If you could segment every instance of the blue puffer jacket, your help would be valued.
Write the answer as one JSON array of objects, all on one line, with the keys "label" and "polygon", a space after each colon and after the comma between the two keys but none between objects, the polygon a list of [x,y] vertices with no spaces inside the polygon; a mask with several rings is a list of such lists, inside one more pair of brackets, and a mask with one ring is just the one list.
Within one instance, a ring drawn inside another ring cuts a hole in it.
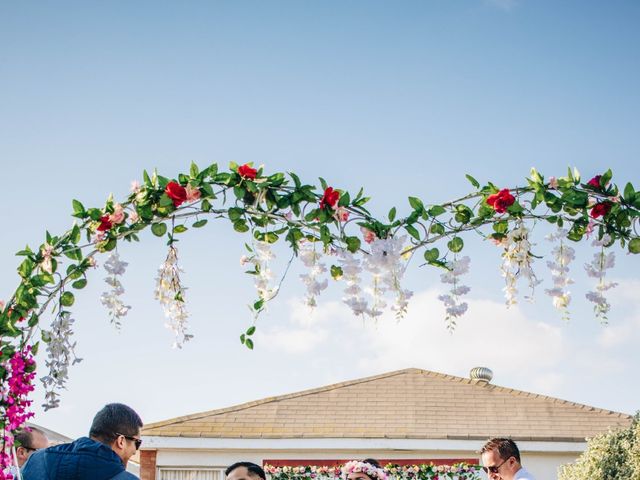
[{"label": "blue puffer jacket", "polygon": [[24,480],[137,480],[136,476],[126,471],[121,460],[110,447],[86,437],[82,437],[74,442],[60,445],[37,451],[33,453],[23,467],[22,474]]}]

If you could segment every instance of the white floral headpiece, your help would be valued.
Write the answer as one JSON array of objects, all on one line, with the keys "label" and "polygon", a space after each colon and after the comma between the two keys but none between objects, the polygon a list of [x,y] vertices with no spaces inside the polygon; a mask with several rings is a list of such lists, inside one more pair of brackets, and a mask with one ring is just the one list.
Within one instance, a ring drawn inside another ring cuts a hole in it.
[{"label": "white floral headpiece", "polygon": [[387,474],[383,469],[366,462],[357,461],[353,460],[343,465],[341,469],[342,475],[343,480],[346,480],[349,474],[356,473],[363,473],[373,479],[382,480],[387,480]]}]

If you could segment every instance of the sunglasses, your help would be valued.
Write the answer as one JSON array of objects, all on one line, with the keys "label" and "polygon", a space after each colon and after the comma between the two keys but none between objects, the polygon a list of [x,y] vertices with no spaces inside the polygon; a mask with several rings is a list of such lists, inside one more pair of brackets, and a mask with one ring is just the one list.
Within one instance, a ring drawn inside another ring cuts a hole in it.
[{"label": "sunglasses", "polygon": [[483,469],[485,473],[498,473],[499,470],[501,466],[505,464],[509,459],[510,457],[505,460],[499,465],[495,466],[483,466],[482,469]]},{"label": "sunglasses", "polygon": [[142,441],[142,439],[131,436],[130,436],[115,432],[116,435],[124,437],[125,439],[134,441],[136,449],[137,451],[141,447]]}]

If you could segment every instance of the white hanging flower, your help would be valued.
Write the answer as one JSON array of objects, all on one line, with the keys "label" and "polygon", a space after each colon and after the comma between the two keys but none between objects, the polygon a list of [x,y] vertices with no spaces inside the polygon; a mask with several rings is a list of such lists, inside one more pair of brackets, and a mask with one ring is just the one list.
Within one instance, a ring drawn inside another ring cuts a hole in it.
[{"label": "white hanging flower", "polygon": [[551,271],[553,282],[553,288],[544,290],[546,294],[552,297],[554,307],[563,312],[563,319],[568,320],[569,316],[568,307],[571,301],[571,292],[567,289],[568,285],[575,283],[568,275],[569,271],[569,265],[575,258],[575,250],[563,242],[567,238],[568,230],[559,227],[556,233],[548,235],[547,239],[552,242],[558,242],[558,244],[552,251],[554,261],[548,261],[547,264]]},{"label": "white hanging flower", "polygon": [[65,388],[68,377],[68,370],[69,366],[80,362],[82,359],[78,358],[75,353],[76,342],[72,341],[73,333],[72,326],[74,322],[68,311],[61,311],[52,322],[50,330],[43,330],[42,336],[47,345],[47,358],[44,363],[48,369],[48,374],[40,379],[44,386],[45,390],[45,403],[42,405],[45,410],[58,407],[60,394],[56,392]]},{"label": "white hanging flower", "polygon": [[320,293],[328,287],[328,279],[320,279],[321,275],[327,272],[326,264],[320,261],[322,254],[316,251],[316,246],[315,242],[300,242],[298,256],[304,265],[309,269],[308,273],[299,275],[307,289],[306,304],[311,307],[317,306],[316,298]]},{"label": "white hanging flower", "polygon": [[367,314],[368,309],[368,301],[362,297],[362,290],[360,286],[361,278],[360,276],[363,270],[361,266],[361,260],[354,254],[345,249],[338,250],[338,260],[343,272],[342,280],[346,283],[347,287],[344,290],[345,295],[343,298],[343,302],[350,307],[355,316]]},{"label": "white hanging flower", "polygon": [[257,290],[259,298],[265,301],[272,299],[277,293],[277,287],[271,287],[271,281],[273,278],[273,273],[269,266],[269,262],[275,258],[276,256],[271,249],[270,243],[257,241],[253,243],[254,255],[251,260],[254,264],[256,268],[255,286]]},{"label": "white hanging flower", "polygon": [[594,310],[597,318],[604,324],[608,322],[607,315],[611,306],[603,293],[608,290],[617,286],[617,282],[606,282],[606,271],[615,266],[615,256],[614,252],[605,253],[605,249],[611,240],[609,235],[604,235],[602,240],[594,240],[591,245],[599,248],[599,252],[595,253],[591,263],[585,265],[585,269],[589,277],[598,279],[598,283],[594,290],[587,292],[586,297],[590,302],[594,303]]},{"label": "white hanging flower", "polygon": [[160,266],[156,280],[155,297],[162,305],[164,313],[168,320],[165,326],[174,333],[175,337],[173,348],[182,348],[183,344],[194,336],[187,333],[188,324],[187,320],[189,315],[186,309],[184,295],[186,289],[182,286],[179,275],[182,270],[178,265],[178,254],[177,250],[174,246],[170,246],[168,254],[164,263]]},{"label": "white hanging flower", "polygon": [[449,293],[437,297],[445,304],[446,314],[445,320],[447,324],[447,329],[452,333],[455,329],[456,323],[455,319],[463,315],[468,310],[468,303],[460,301],[460,297],[466,294],[470,291],[470,287],[460,284],[460,277],[469,271],[470,258],[467,255],[459,259],[455,258],[453,262],[449,262],[446,266],[450,269],[441,275],[441,282],[452,285]]},{"label": "white hanging flower", "polygon": [[400,236],[383,239],[372,239],[370,254],[364,257],[364,267],[372,275],[372,282],[368,291],[373,297],[373,304],[368,313],[372,317],[380,316],[387,305],[384,299],[385,292],[390,291],[395,294],[395,303],[391,308],[396,312],[396,316],[401,317],[405,314],[409,299],[414,293],[401,287],[401,280],[406,269],[406,262],[403,256],[406,236]]},{"label": "white hanging flower", "polygon": [[124,275],[128,263],[121,261],[117,252],[113,252],[109,257],[104,266],[109,275],[105,278],[105,282],[111,287],[111,290],[104,292],[101,296],[101,302],[107,309],[109,313],[110,319],[117,329],[121,329],[121,318],[126,316],[131,307],[124,304],[120,297],[124,294],[125,291],[118,277]]},{"label": "white hanging flower", "polygon": [[516,227],[508,233],[504,241],[505,249],[503,255],[503,262],[501,266],[501,272],[506,284],[503,290],[505,294],[507,307],[517,303],[517,295],[518,291],[516,286],[518,278],[523,277],[527,279],[531,294],[525,298],[532,299],[535,286],[540,283],[532,269],[533,257],[531,253],[531,248],[533,244],[529,242],[529,232],[522,220],[519,220]]}]

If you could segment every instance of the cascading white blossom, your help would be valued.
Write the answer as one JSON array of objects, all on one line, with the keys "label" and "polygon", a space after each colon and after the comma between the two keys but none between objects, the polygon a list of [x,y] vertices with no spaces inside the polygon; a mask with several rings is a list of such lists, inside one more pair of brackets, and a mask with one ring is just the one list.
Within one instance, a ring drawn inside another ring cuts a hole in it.
[{"label": "cascading white blossom", "polygon": [[272,287],[271,282],[273,278],[273,273],[270,267],[270,263],[276,256],[273,252],[269,243],[265,242],[255,241],[253,245],[254,255],[248,260],[255,265],[255,278],[254,282],[259,298],[266,302],[275,296],[278,290],[277,286]]},{"label": "cascading white blossom", "polygon": [[455,329],[456,325],[455,319],[465,314],[468,308],[468,304],[460,300],[461,296],[467,294],[471,288],[461,283],[460,277],[469,271],[470,258],[467,255],[459,259],[455,258],[452,262],[447,263],[448,272],[441,274],[441,282],[452,285],[448,294],[440,295],[437,298],[444,303],[446,312],[445,320],[447,325],[447,328],[452,334]]},{"label": "cascading white blossom", "polygon": [[72,342],[73,334],[72,326],[74,322],[68,311],[62,311],[55,318],[51,325],[51,330],[42,330],[42,337],[47,345],[47,358],[44,365],[48,368],[48,374],[40,379],[45,389],[45,403],[42,405],[45,410],[58,407],[60,400],[58,391],[65,388],[66,382],[68,379],[68,372],[69,366],[80,362],[82,359],[77,357],[75,353],[76,341]]},{"label": "cascading white blossom", "polygon": [[124,275],[128,263],[120,260],[118,252],[113,252],[103,266],[109,275],[103,280],[112,288],[108,291],[104,292],[101,296],[101,303],[108,309],[110,320],[118,330],[121,328],[121,319],[126,316],[131,307],[129,305],[125,305],[121,298],[125,291],[118,277]]},{"label": "cascading white blossom", "polygon": [[531,294],[524,297],[531,300],[536,286],[540,283],[535,274],[532,267],[533,259],[531,252],[531,248],[533,244],[529,241],[529,231],[521,219],[515,228],[509,232],[502,243],[505,249],[504,253],[502,254],[503,260],[501,267],[501,272],[506,284],[503,290],[505,293],[506,305],[510,306],[517,303],[517,280],[522,277],[528,279],[528,284]]},{"label": "cascading white blossom", "polygon": [[184,271],[178,266],[178,254],[177,250],[174,246],[170,246],[168,254],[165,261],[160,267],[156,279],[155,298],[161,303],[165,315],[168,320],[164,325],[175,334],[174,348],[182,348],[183,344],[191,339],[193,335],[187,333],[188,323],[187,319],[189,315],[186,309],[184,294],[186,289],[182,286],[180,279],[180,272]]},{"label": "cascading white blossom", "polygon": [[361,264],[361,260],[354,254],[345,249],[338,250],[338,261],[343,273],[342,280],[348,285],[344,290],[343,302],[350,307],[355,316],[365,315],[368,310],[368,301],[362,296],[363,291],[360,285],[361,281],[361,274],[363,270]]},{"label": "cascading white blossom", "polygon": [[368,292],[373,296],[373,303],[367,314],[374,318],[380,316],[387,305],[384,299],[385,293],[389,291],[395,293],[395,303],[391,308],[395,311],[397,316],[401,317],[406,311],[408,300],[414,293],[401,287],[401,283],[406,267],[406,263],[403,257],[406,236],[400,236],[373,240],[370,245],[370,254],[364,257],[364,268],[371,274],[372,280]]},{"label": "cascading white blossom", "polygon": [[598,252],[594,254],[594,257],[591,263],[585,264],[585,269],[589,277],[598,279],[598,283],[594,290],[587,292],[585,296],[588,300],[594,304],[594,312],[601,323],[605,324],[608,322],[607,315],[611,306],[603,293],[608,290],[617,286],[617,282],[606,282],[606,271],[615,266],[615,256],[614,252],[606,252],[606,247],[611,241],[610,235],[604,235],[602,239],[593,241],[592,246],[599,247]]},{"label": "cascading white blossom", "polygon": [[567,237],[568,231],[563,228],[559,228],[556,232],[548,235],[546,240],[559,243],[552,249],[553,261],[547,261],[547,265],[551,271],[553,283],[553,288],[549,289],[545,289],[545,293],[553,298],[553,303],[554,307],[563,312],[563,319],[569,320],[569,312],[568,307],[571,301],[571,292],[566,288],[575,282],[569,276],[569,265],[575,258],[575,250],[564,242]]},{"label": "cascading white blossom", "polygon": [[322,253],[316,251],[316,242],[300,242],[298,256],[302,262],[308,269],[308,273],[299,275],[305,285],[307,290],[306,300],[306,304],[311,307],[317,306],[316,298],[320,293],[328,287],[328,278],[320,279],[323,274],[327,272],[326,264],[320,261],[322,257]]}]

